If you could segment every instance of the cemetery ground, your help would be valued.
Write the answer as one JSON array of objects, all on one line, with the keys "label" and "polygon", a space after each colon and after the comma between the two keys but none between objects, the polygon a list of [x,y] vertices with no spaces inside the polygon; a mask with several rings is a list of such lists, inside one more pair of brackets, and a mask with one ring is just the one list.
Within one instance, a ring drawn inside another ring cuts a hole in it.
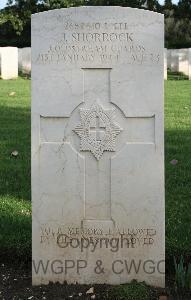
[{"label": "cemetery ground", "polygon": [[[85,294],[91,286],[67,285],[60,286],[59,284],[43,287],[31,288],[31,220],[30,155],[30,80],[23,78],[18,79],[6,81],[0,80],[0,299],[125,299],[140,300],[157,299],[163,293],[175,293],[175,278],[179,293],[183,295],[179,299],[191,299],[191,294],[183,289],[181,281],[185,280],[184,271],[179,269],[175,276],[174,258],[179,262],[182,256],[184,267],[188,268],[191,256],[191,190],[190,186],[191,180],[191,87],[191,82],[186,80],[177,81],[173,80],[165,81],[165,141],[166,195],[166,257],[167,289],[163,291],[148,287],[142,284],[133,283],[119,288],[114,288],[109,286],[95,285],[93,293]],[[191,287],[191,272],[187,278]]]}]

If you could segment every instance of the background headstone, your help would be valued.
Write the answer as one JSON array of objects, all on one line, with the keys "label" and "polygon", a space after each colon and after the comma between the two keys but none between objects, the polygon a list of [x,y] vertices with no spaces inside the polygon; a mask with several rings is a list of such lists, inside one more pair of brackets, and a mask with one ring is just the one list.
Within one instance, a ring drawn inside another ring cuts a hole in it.
[{"label": "background headstone", "polygon": [[30,47],[26,47],[24,48],[20,48],[18,49],[19,57],[18,55],[19,59],[19,71],[23,73],[24,74],[30,74],[31,72],[31,49]]},{"label": "background headstone", "polygon": [[168,49],[164,48],[164,79],[167,80],[167,50]]},{"label": "background headstone", "polygon": [[169,49],[167,49],[167,68],[171,70],[171,50]]},{"label": "background headstone", "polygon": [[[111,7],[83,7],[55,10],[33,15],[32,20],[32,189],[33,215],[33,285],[52,282],[118,284],[127,282],[134,279],[158,286],[164,286],[164,258],[165,254],[164,211],[163,97],[164,66],[163,15],[145,10],[109,6]],[[135,263],[136,267],[129,270],[130,265]],[[46,268],[38,268],[39,263]]]},{"label": "background headstone", "polygon": [[190,74],[189,73],[189,57],[188,59],[189,53],[189,49],[179,49],[179,72],[181,72],[186,75]]},{"label": "background headstone", "polygon": [[14,47],[0,47],[0,70],[1,78],[4,79],[13,79],[18,77],[18,48]]},{"label": "background headstone", "polygon": [[169,50],[171,51],[171,71],[175,72],[179,71],[179,49],[173,49]]},{"label": "background headstone", "polygon": [[190,47],[188,53],[189,67],[189,80],[191,80],[191,49]]}]

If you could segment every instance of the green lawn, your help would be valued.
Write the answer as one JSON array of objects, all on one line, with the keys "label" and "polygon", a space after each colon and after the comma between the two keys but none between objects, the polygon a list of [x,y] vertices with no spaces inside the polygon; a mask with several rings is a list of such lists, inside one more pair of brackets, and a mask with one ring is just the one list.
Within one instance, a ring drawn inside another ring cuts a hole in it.
[{"label": "green lawn", "polygon": [[[5,253],[16,256],[28,253],[30,253],[31,239],[31,205],[30,200],[31,196],[30,177],[30,81],[22,79],[5,81],[0,80],[0,254]],[[18,151],[18,156],[16,157],[11,156],[11,154],[14,150]],[[17,93],[12,96],[8,95],[12,92]]]},{"label": "green lawn", "polygon": [[[31,196],[30,185],[30,81],[28,80],[19,78],[18,80],[6,81],[0,80],[0,230],[0,249],[1,253],[14,254],[18,256],[24,253],[26,258],[30,253],[31,241],[31,207],[30,200]],[[191,148],[191,81],[171,81],[165,82],[165,130],[166,172],[166,241],[167,255],[178,255],[182,253],[186,255],[191,255]],[[13,150],[18,150],[18,156],[14,158],[11,154]],[[179,162],[175,166],[170,163],[174,158]],[[13,92],[17,93],[12,96],[8,95]]]},{"label": "green lawn", "polygon": [[[191,81],[183,80],[185,81],[167,81],[165,87],[165,152],[166,186],[166,242],[167,254],[181,254],[191,255]],[[179,160],[176,166],[169,163],[173,159]]]}]

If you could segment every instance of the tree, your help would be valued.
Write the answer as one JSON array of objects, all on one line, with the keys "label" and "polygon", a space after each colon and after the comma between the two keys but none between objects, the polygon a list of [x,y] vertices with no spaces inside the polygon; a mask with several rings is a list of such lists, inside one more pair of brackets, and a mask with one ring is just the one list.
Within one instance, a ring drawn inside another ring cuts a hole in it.
[{"label": "tree", "polygon": [[189,0],[180,0],[178,3],[177,10],[177,14],[176,14],[178,18],[191,18],[191,1]]},{"label": "tree", "polygon": [[1,37],[0,46],[5,46],[9,45],[16,46],[30,46],[31,32],[30,34],[31,28],[31,14],[44,10],[43,5],[37,0],[8,0],[7,7],[0,12],[0,33]]},{"label": "tree", "polygon": [[[170,5],[170,1],[166,1],[165,3],[163,12],[165,16],[165,44],[167,48],[187,48],[191,47],[191,17],[190,6],[189,1],[181,0],[183,1],[179,1],[178,6],[173,5]],[[168,3],[168,6],[171,8],[166,8]],[[184,8],[187,11],[183,12]],[[180,8],[181,5],[181,10]]]},{"label": "tree", "polygon": [[159,11],[160,7],[160,5],[157,0],[146,0],[145,3],[145,7],[149,10],[155,11]]},{"label": "tree", "polygon": [[173,7],[172,0],[165,0],[164,3],[164,9],[169,9],[169,10],[173,9]]},{"label": "tree", "polygon": [[46,10],[53,9],[65,8],[69,7],[76,6],[84,5],[84,0],[44,0],[43,3],[44,7]]},{"label": "tree", "polygon": [[178,5],[173,4],[171,0],[165,0],[164,5],[159,4],[158,0],[14,0],[8,0],[7,7],[0,12],[0,34],[1,38],[0,42],[0,46],[11,45],[20,46],[18,47],[30,46],[31,40],[30,42],[31,36],[30,32],[31,30],[31,14],[47,10],[59,8],[64,8],[73,6],[90,5],[97,5],[101,6],[103,5],[107,6],[118,5],[126,7],[143,8],[163,13],[165,17],[165,43],[166,47],[174,48],[191,47],[191,0],[179,0]]}]

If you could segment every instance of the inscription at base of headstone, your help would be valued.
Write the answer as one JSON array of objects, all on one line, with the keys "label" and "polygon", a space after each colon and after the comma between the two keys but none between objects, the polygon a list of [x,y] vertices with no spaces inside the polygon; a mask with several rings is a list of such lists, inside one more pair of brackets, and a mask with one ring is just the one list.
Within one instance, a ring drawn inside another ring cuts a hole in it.
[{"label": "inscription at base of headstone", "polygon": [[48,284],[49,281],[87,284],[99,283],[116,284],[125,283],[135,279],[157,286],[164,286],[164,171],[163,130],[163,92],[164,70],[163,15],[149,11],[118,7],[80,7],[43,12],[32,16],[32,191],[33,213],[33,285]]}]

